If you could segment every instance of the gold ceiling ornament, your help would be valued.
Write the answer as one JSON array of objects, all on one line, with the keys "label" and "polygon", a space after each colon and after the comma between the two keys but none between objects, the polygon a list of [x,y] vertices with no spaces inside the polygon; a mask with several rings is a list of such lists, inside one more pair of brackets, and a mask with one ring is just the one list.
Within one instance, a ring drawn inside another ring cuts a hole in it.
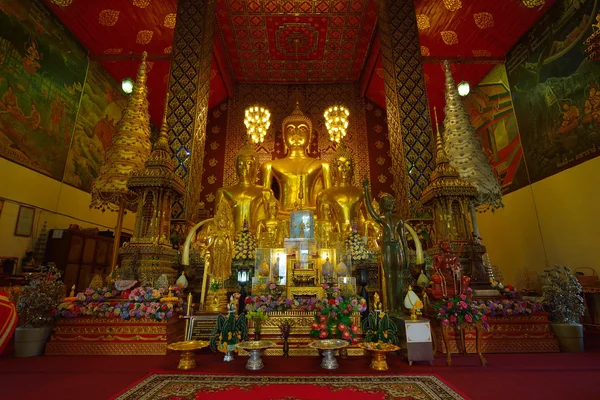
[{"label": "gold ceiling ornament", "polygon": [[257,105],[248,107],[245,111],[244,124],[246,127],[248,136],[252,143],[258,144],[259,143],[263,143],[268,129],[269,129],[271,121],[270,122],[271,114],[269,110],[260,106]]},{"label": "gold ceiling ornament", "polygon": [[167,46],[169,47],[164,48],[164,54],[171,54],[173,49],[173,47],[171,46]]},{"label": "gold ceiling ornament", "polygon": [[171,14],[166,15],[163,23],[164,27],[174,29],[176,24],[176,14],[174,13],[169,13]]},{"label": "gold ceiling ornament", "polygon": [[111,270],[116,264],[123,214],[125,209],[135,212],[137,208],[137,194],[127,187],[127,181],[133,172],[142,168],[150,153],[151,148],[150,139],[150,125],[149,104],[147,99],[146,52],[143,52],[142,57],[133,91],[129,98],[121,120],[108,148],[105,154],[104,164],[100,168],[99,176],[95,178],[92,184],[91,202],[90,207],[102,210],[119,211],[115,232],[115,241],[111,266]]},{"label": "gold ceiling ornament", "polygon": [[137,33],[136,39],[136,43],[139,44],[148,44],[152,39],[153,35],[153,31],[147,30],[142,30]]},{"label": "gold ceiling ornament", "polygon": [[107,54],[121,54],[123,50],[122,48],[110,48],[108,49],[107,49],[102,53]]},{"label": "gold ceiling ornament", "polygon": [[134,5],[140,8],[145,8],[149,5],[151,0],[133,0],[133,5]]},{"label": "gold ceiling ornament", "polygon": [[521,0],[521,2],[525,7],[530,8],[534,8],[542,6],[545,4],[546,0]]},{"label": "gold ceiling ornament", "polygon": [[461,0],[444,0],[444,4],[445,6],[448,10],[453,12],[458,10],[458,9],[462,8],[462,4]]},{"label": "gold ceiling ornament", "polygon": [[422,56],[430,56],[430,51],[428,47],[424,46],[420,46],[420,51]]},{"label": "gold ceiling ornament", "polygon": [[417,23],[418,29],[423,30],[428,28],[431,26],[429,17],[423,14],[417,14],[416,19],[417,17]]},{"label": "gold ceiling ornament", "polygon": [[331,141],[338,143],[346,136],[349,122],[348,123],[349,110],[345,107],[341,105],[335,105],[326,109],[324,113],[325,123]]},{"label": "gold ceiling ornament", "polygon": [[117,22],[121,11],[106,9],[102,10],[99,14],[99,19],[98,21],[100,25],[109,26],[114,26]]},{"label": "gold ceiling ornament", "polygon": [[444,110],[445,114],[444,124],[445,128],[445,145],[444,149],[450,160],[451,165],[456,169],[461,177],[471,183],[477,190],[477,196],[474,200],[474,205],[478,207],[480,211],[494,210],[503,207],[501,187],[486,154],[483,150],[483,145],[472,124],[459,94],[450,70],[449,62],[445,60],[444,64],[446,80],[446,91],[445,95],[446,105]]},{"label": "gold ceiling ornament", "polygon": [[51,0],[52,3],[62,7],[66,7],[72,4],[73,0]]},{"label": "gold ceiling ornament", "polygon": [[489,51],[485,50],[472,50],[472,52],[473,56],[478,57],[491,57],[491,53]]},{"label": "gold ceiling ornament", "polygon": [[443,40],[445,44],[450,45],[458,44],[458,37],[455,31],[443,31],[441,32],[442,40]]},{"label": "gold ceiling ornament", "polygon": [[483,29],[488,29],[494,27],[494,19],[492,14],[487,12],[480,12],[482,13],[477,13],[473,14],[474,20],[478,28]]}]

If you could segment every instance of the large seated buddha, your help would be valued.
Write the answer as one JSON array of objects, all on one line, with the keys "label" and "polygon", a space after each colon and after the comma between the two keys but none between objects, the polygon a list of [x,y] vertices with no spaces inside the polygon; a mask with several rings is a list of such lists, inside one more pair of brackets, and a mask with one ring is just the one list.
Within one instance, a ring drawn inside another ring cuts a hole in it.
[{"label": "large seated buddha", "polygon": [[329,165],[327,162],[308,156],[307,151],[310,145],[312,130],[312,122],[300,109],[297,102],[295,110],[283,120],[282,127],[283,138],[288,154],[283,158],[264,163],[261,169],[263,186],[267,188],[272,187],[273,179],[277,182],[279,189],[279,198],[281,205],[281,210],[286,214],[297,207],[316,210],[316,199],[320,190],[329,188],[331,184]]},{"label": "large seated buddha", "polygon": [[233,212],[233,216],[235,231],[238,232],[242,229],[244,220],[247,220],[250,230],[255,234],[258,222],[265,217],[265,212],[266,206],[270,200],[274,198],[273,192],[269,189],[255,183],[257,175],[259,163],[258,154],[246,144],[236,155],[234,160],[238,182],[234,185],[221,188],[216,192],[215,204],[218,206],[221,201],[226,201],[229,205]]}]

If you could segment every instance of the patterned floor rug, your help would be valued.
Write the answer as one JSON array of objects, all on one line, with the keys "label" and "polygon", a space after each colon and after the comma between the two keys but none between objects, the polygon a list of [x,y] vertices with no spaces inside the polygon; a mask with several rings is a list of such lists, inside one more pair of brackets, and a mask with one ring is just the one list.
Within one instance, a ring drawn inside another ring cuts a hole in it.
[{"label": "patterned floor rug", "polygon": [[117,396],[114,400],[200,400],[217,400],[241,398],[245,399],[288,400],[340,399],[349,400],[359,399],[364,400],[381,399],[442,400],[463,400],[465,399],[436,377],[429,375],[412,376],[408,375],[388,376],[272,376],[246,375],[210,375],[154,373],[130,389]]}]

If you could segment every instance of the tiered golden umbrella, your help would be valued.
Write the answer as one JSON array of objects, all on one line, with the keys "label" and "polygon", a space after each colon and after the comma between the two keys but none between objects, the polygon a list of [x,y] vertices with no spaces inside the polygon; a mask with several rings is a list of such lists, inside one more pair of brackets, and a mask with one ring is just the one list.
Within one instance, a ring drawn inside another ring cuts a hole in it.
[{"label": "tiered golden umbrella", "polygon": [[100,170],[99,176],[93,182],[91,207],[104,210],[118,211],[110,270],[113,270],[117,262],[124,211],[127,210],[135,212],[137,208],[137,194],[126,187],[131,173],[142,168],[151,151],[150,134],[149,103],[147,99],[146,74],[147,68],[146,61],[147,53],[144,51],[133,91],[129,97],[127,106],[109,147],[106,151],[104,163]]}]

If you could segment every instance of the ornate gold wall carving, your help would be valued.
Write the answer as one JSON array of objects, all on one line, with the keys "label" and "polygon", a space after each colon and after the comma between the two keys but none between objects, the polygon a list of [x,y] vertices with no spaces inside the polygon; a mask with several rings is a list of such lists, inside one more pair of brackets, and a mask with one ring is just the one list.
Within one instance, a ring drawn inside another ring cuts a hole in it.
[{"label": "ornate gold wall carving", "polygon": [[300,85],[237,84],[235,96],[229,101],[229,106],[223,180],[223,186],[235,184],[236,177],[233,161],[235,155],[245,142],[247,135],[243,121],[245,108],[251,105],[258,104],[265,106],[271,111],[271,127],[264,142],[255,146],[262,162],[284,157],[285,151],[281,134],[281,121],[292,111],[298,94],[303,112],[310,117],[313,123],[313,133],[309,155],[327,160],[331,157],[335,149],[329,139],[323,116],[325,109],[334,104],[343,104],[350,110],[348,134],[344,140],[349,151],[355,159],[355,184],[360,184],[360,180],[370,175],[368,147],[366,147],[367,135],[364,99],[360,97],[358,87],[354,84]]},{"label": "ornate gold wall carving", "polygon": [[427,185],[433,168],[432,133],[420,48],[417,20],[413,1],[409,1],[377,0],[383,66],[384,72],[386,103],[389,129],[390,149],[392,162],[393,186],[399,211],[405,218],[420,213],[422,208],[419,201],[421,192]]},{"label": "ornate gold wall carving", "polygon": [[167,120],[169,127],[169,142],[176,165],[176,173],[185,181],[187,192],[183,200],[173,204],[172,215],[175,219],[187,221],[196,221],[202,188],[203,159],[205,142],[213,39],[214,33],[216,0],[179,0],[169,84],[170,99],[169,104],[170,111]]}]

